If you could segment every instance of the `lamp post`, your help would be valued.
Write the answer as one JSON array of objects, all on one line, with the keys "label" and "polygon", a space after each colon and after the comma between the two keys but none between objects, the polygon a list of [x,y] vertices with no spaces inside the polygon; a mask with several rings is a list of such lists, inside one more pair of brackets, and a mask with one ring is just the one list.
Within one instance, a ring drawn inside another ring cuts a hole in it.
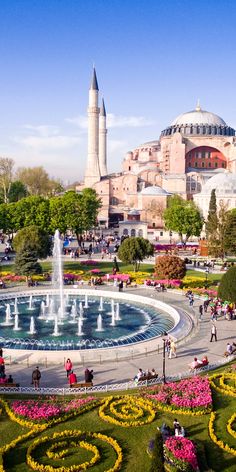
[{"label": "lamp post", "polygon": [[163,366],[162,370],[163,382],[165,385],[166,381],[166,361],[165,363],[166,359],[165,355],[166,351],[166,337],[168,336],[166,332],[165,331],[162,335],[163,347]]}]

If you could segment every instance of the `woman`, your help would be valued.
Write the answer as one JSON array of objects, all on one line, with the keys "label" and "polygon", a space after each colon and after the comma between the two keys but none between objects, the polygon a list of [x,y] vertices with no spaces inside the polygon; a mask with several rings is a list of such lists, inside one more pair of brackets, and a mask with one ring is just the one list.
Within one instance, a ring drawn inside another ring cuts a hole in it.
[{"label": "woman", "polygon": [[71,372],[73,366],[71,360],[68,358],[66,362],[65,367],[67,375],[67,379],[68,377]]}]

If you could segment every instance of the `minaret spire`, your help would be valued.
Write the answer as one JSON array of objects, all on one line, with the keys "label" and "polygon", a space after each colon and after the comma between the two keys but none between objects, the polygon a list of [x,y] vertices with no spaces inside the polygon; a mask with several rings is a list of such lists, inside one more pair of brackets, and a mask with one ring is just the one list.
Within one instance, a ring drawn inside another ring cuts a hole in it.
[{"label": "minaret spire", "polygon": [[200,101],[198,98],[196,108],[195,110],[197,111],[201,111]]},{"label": "minaret spire", "polygon": [[87,164],[84,183],[86,187],[92,187],[94,183],[100,181],[99,154],[99,114],[98,99],[99,91],[97,79],[96,72],[95,68],[93,68],[93,72],[91,84],[89,92],[88,120],[88,151]]},{"label": "minaret spire", "polygon": [[102,99],[102,103],[100,108],[99,127],[99,164],[101,176],[105,176],[108,174],[107,169],[107,138],[106,117],[106,111],[104,101],[104,99]]}]

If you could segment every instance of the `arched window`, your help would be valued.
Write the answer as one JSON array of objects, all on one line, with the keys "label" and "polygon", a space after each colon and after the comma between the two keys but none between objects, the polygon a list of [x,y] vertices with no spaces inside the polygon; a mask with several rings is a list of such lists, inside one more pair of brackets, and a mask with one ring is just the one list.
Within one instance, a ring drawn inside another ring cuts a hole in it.
[{"label": "arched window", "polygon": [[131,237],[135,237],[136,235],[136,230],[135,229],[131,229]]},{"label": "arched window", "polygon": [[138,235],[139,237],[143,237],[143,230],[141,229],[138,230]]},{"label": "arched window", "polygon": [[126,227],[123,231],[123,235],[126,236],[128,236],[128,230]]}]

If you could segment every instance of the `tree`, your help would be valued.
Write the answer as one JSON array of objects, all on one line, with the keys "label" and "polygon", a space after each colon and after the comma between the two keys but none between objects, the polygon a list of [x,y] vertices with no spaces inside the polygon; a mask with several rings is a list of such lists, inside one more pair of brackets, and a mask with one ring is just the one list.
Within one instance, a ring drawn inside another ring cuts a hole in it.
[{"label": "tree", "polygon": [[224,259],[227,243],[227,238],[226,233],[228,225],[228,216],[227,207],[224,203],[220,203],[220,206],[217,218],[217,226],[214,230],[212,225],[212,231],[208,237],[208,251],[211,256],[216,257],[220,257]]},{"label": "tree", "polygon": [[231,254],[235,255],[236,253],[236,209],[230,210],[232,211],[227,212],[227,218],[225,232],[225,250]]},{"label": "tree", "polygon": [[211,192],[210,202],[209,205],[208,218],[206,222],[206,234],[208,240],[211,236],[214,235],[217,230],[218,226],[217,204],[216,201],[216,191],[214,188]]},{"label": "tree", "polygon": [[0,157],[0,188],[3,194],[3,199],[4,203],[7,203],[9,190],[12,182],[13,176],[13,171],[14,163],[13,159]]},{"label": "tree", "polygon": [[13,246],[17,254],[23,251],[23,253],[26,249],[32,252],[32,254],[41,259],[46,257],[50,254],[51,250],[51,241],[47,233],[39,227],[34,225],[23,228],[19,231],[15,237],[13,242]]},{"label": "tree", "polygon": [[167,255],[165,256],[158,256],[156,259],[155,272],[160,279],[181,279],[185,276],[186,270],[186,266],[183,260],[180,258],[176,256]]},{"label": "tree", "polygon": [[218,290],[218,297],[219,297],[224,300],[227,300],[231,302],[236,303],[236,267],[232,267],[227,270],[227,271],[223,276],[220,282],[220,284]]},{"label": "tree", "polygon": [[24,246],[16,255],[15,262],[15,273],[18,275],[24,275],[28,276],[29,275],[38,274],[42,272],[42,268],[38,262],[37,261],[37,253],[31,249],[27,247]]},{"label": "tree", "polygon": [[53,195],[58,191],[61,191],[62,186],[59,182],[49,178],[48,174],[42,166],[37,167],[19,168],[17,174],[17,179],[21,181],[26,187],[28,191],[31,195],[40,195],[44,196]]},{"label": "tree", "polygon": [[50,223],[49,214],[49,200],[41,196],[31,196],[22,199],[15,204],[15,211],[13,216],[14,222],[14,226],[17,231],[27,226],[35,225],[45,230],[49,228]]},{"label": "tree", "polygon": [[164,212],[164,220],[166,229],[173,231],[178,233],[182,243],[186,244],[186,243],[191,236],[200,236],[201,231],[203,223],[203,220],[199,210],[193,201],[184,201],[180,196],[174,195],[169,201],[168,206]]},{"label": "tree", "polygon": [[163,440],[162,435],[160,431],[157,431],[156,434],[154,441],[152,454],[151,465],[149,471],[150,472],[165,472],[164,461]]},{"label": "tree", "polygon": [[118,256],[122,262],[132,264],[134,267],[135,272],[139,269],[140,263],[144,259],[149,256],[153,255],[154,251],[153,245],[146,239],[139,237],[131,237],[125,239],[120,246],[118,252]]},{"label": "tree", "polygon": [[8,201],[11,202],[16,202],[23,198],[27,197],[28,193],[25,185],[21,182],[17,180],[11,183],[10,188],[8,194]]}]

